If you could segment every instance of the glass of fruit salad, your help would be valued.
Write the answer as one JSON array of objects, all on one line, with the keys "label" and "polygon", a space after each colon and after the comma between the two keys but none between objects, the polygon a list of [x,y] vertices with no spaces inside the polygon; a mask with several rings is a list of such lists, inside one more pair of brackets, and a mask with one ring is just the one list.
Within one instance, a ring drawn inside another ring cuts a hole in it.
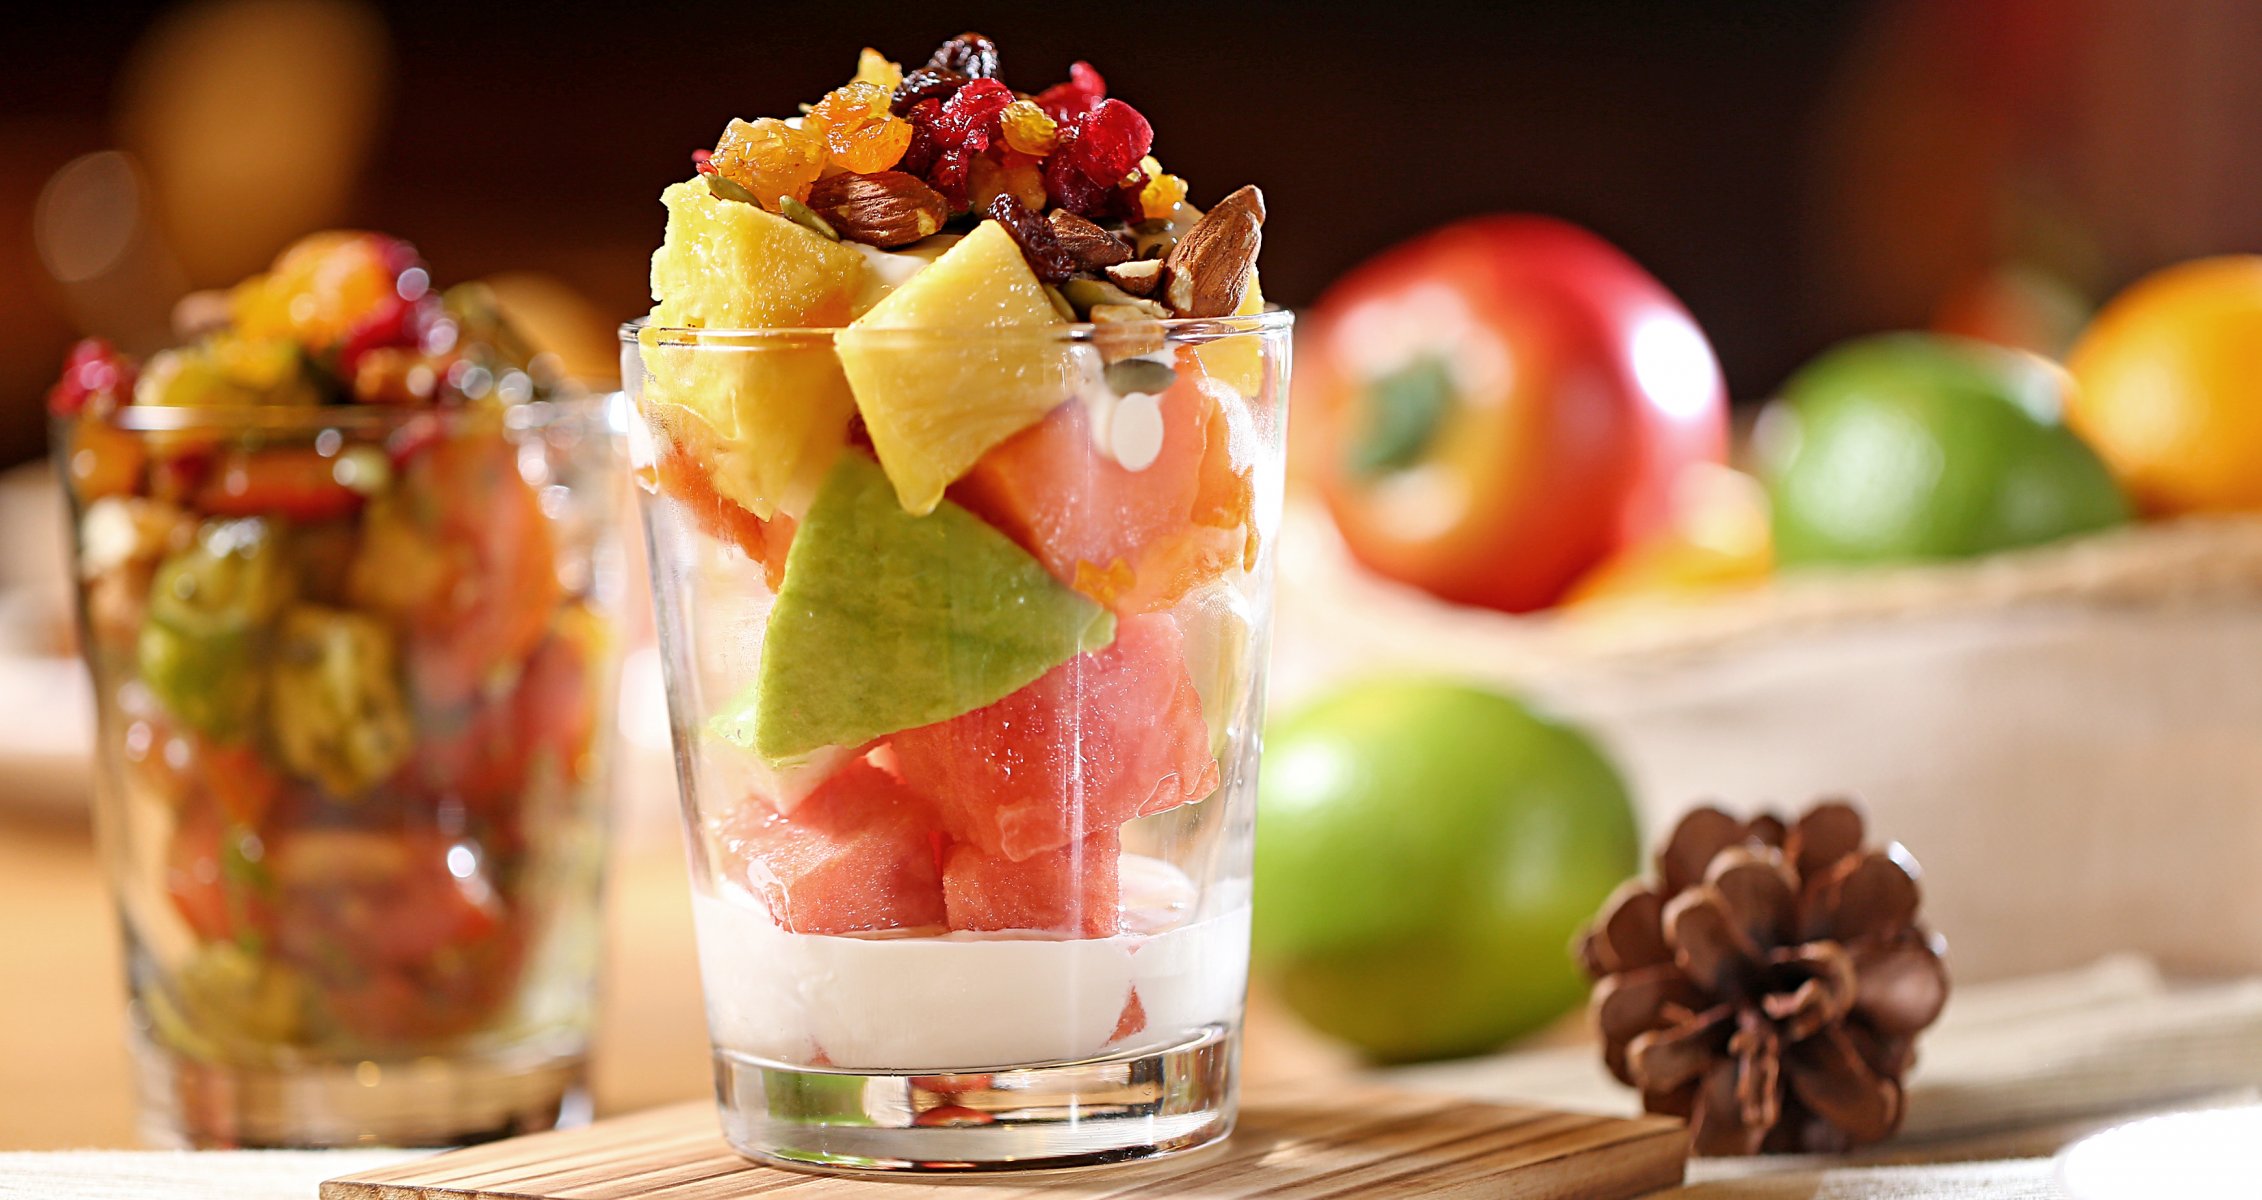
[{"label": "glass of fruit salad", "polygon": [[1151,128],[1086,65],[1033,97],[1007,88],[989,39],[966,33],[910,72],[867,49],[854,78],[795,118],[733,122],[688,178],[665,190],[666,237],[652,264],[653,313],[624,332],[634,474],[643,487],[657,610],[691,850],[696,921],[724,1132],[744,1154],[827,1170],[954,1171],[1077,1166],[1190,1150],[1230,1131],[1248,952],[1250,853],[1273,540],[1280,502],[1289,315],[1266,311],[1255,277],[1263,201],[1247,187],[1202,210],[1151,155]]},{"label": "glass of fruit salad", "polygon": [[149,1134],[188,1146],[438,1145],[545,1127],[579,1111],[594,992],[615,602],[620,589],[618,440],[605,403],[556,380],[475,285],[438,292],[411,247],[380,235],[338,232],[296,243],[265,274],[183,308],[199,318],[183,344],[137,362],[96,341],[80,344],[50,396],[56,454],[73,518],[83,646],[98,698],[97,820],[126,936],[134,1040]]}]

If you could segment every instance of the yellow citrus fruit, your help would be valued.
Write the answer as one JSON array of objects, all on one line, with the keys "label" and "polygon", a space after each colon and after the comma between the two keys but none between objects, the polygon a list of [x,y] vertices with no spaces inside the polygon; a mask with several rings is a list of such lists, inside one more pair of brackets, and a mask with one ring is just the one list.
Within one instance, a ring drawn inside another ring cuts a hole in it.
[{"label": "yellow citrus fruit", "polygon": [[2154,514],[2262,509],[2262,256],[2229,256],[2195,261],[2164,269],[2142,280],[2113,300],[2078,341],[2067,363],[2080,386],[2069,404],[2069,423],[2093,445],[2143,509]]}]

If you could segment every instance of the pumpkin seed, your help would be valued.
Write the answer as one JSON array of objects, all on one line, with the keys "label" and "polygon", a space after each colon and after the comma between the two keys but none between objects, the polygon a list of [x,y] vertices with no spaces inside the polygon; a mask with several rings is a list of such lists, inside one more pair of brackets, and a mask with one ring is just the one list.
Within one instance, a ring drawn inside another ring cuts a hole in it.
[{"label": "pumpkin seed", "polygon": [[1077,311],[1059,288],[1049,284],[1040,284],[1042,289],[1053,306],[1063,319],[1070,322],[1078,321],[1080,317]]},{"label": "pumpkin seed", "polygon": [[841,241],[841,236],[832,225],[801,201],[789,195],[782,195],[779,199],[779,213],[802,227],[836,242]]},{"label": "pumpkin seed", "polygon": [[759,202],[753,194],[741,185],[718,172],[712,172],[704,175],[709,191],[717,198],[736,201],[759,206]]},{"label": "pumpkin seed", "polygon": [[1175,383],[1176,373],[1169,365],[1146,358],[1129,358],[1109,364],[1104,371],[1104,378],[1111,390],[1119,396],[1140,393],[1158,395],[1166,391]]}]

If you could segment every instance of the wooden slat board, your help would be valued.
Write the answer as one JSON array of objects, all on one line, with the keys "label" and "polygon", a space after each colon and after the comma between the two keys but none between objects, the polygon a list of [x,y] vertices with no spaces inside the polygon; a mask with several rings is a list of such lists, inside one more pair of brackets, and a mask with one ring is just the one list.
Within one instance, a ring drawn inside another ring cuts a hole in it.
[{"label": "wooden slat board", "polygon": [[894,1179],[867,1180],[802,1174],[753,1163],[733,1153],[721,1139],[711,1104],[673,1105],[575,1130],[538,1134],[452,1152],[324,1183],[321,1200],[608,1200],[635,1197],[669,1200],[722,1200],[757,1195],[785,1200],[869,1200],[947,1188],[948,1200],[1024,1199],[1033,1190],[1068,1198],[1155,1196],[1284,1200],[1364,1195],[1617,1199],[1680,1183],[1687,1140],[1680,1122],[1654,1118],[1631,1120],[1487,1104],[1378,1088],[1329,1086],[1252,1095],[1227,1144],[1169,1161],[1019,1178],[995,1176],[930,1184]]}]

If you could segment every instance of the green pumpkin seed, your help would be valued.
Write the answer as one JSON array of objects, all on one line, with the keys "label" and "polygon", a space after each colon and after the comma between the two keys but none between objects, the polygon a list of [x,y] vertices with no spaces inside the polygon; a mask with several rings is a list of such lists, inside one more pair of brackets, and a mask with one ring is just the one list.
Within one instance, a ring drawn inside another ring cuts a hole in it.
[{"label": "green pumpkin seed", "polygon": [[789,195],[782,195],[779,200],[779,212],[788,219],[809,230],[836,242],[841,240],[841,236],[832,225],[801,201]]},{"label": "green pumpkin seed", "polygon": [[1128,358],[1108,365],[1104,371],[1104,378],[1110,389],[1119,396],[1140,393],[1158,395],[1166,391],[1176,382],[1176,372],[1168,365],[1148,358]]},{"label": "green pumpkin seed", "polygon": [[741,185],[717,172],[711,172],[704,175],[710,193],[721,199],[731,200],[759,206],[759,202],[753,194]]}]

